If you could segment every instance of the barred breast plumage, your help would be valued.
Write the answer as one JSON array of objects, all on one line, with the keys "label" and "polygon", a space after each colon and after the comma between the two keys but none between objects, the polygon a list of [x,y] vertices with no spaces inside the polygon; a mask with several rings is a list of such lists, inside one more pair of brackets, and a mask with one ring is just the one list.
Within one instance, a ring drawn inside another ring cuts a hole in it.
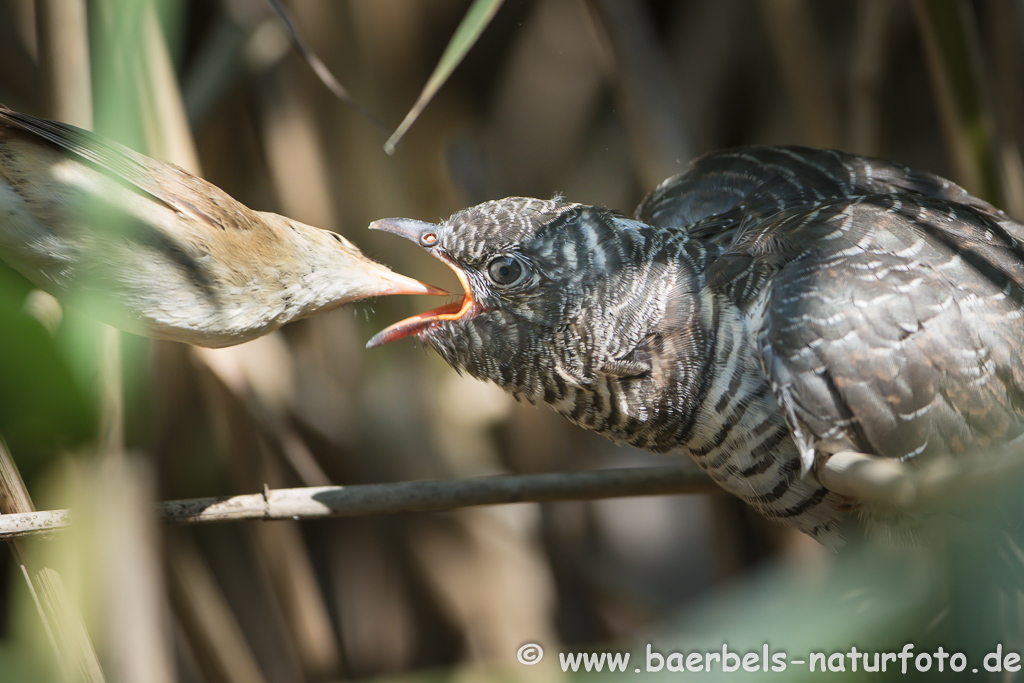
[{"label": "barred breast plumage", "polygon": [[1024,226],[946,180],[884,161],[810,148],[753,148],[708,155],[649,194],[631,220],[607,210],[563,201],[510,198],[467,209],[438,225],[403,219],[382,220],[373,226],[410,237],[453,267],[467,290],[463,301],[396,324],[374,338],[372,346],[415,333],[457,369],[497,383],[521,400],[545,402],[580,426],[653,452],[685,450],[721,485],[768,516],[797,527],[832,547],[841,545],[841,525],[856,504],[822,487],[816,469],[834,452],[850,450],[913,462],[1019,441],[1024,433],[1024,364],[1015,342],[1024,336]]}]

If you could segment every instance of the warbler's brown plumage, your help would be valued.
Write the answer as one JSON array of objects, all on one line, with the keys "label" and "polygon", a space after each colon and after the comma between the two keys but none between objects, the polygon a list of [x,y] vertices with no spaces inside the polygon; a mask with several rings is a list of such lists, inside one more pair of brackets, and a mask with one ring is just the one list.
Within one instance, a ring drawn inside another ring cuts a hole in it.
[{"label": "warbler's brown plumage", "polygon": [[398,274],[370,260],[342,236],[271,213],[252,211],[213,185],[173,165],[150,158],[71,125],[36,118],[0,107],[0,257],[38,286],[61,298],[96,296],[100,305],[92,310],[112,324],[141,334],[209,346],[225,346],[247,341],[293,320],[361,298],[392,293],[444,293]]},{"label": "warbler's brown plumage", "polygon": [[1024,437],[1024,360],[1018,348],[1024,329],[1024,227],[946,180],[887,162],[828,151],[794,148],[745,148],[707,156],[648,195],[632,220],[604,209],[555,200],[506,199],[463,210],[437,226],[398,218],[380,221],[374,226],[410,237],[454,267],[469,290],[463,304],[396,324],[371,341],[371,346],[414,333],[460,371],[495,382],[521,400],[542,401],[581,426],[651,451],[685,450],[721,485],[770,517],[800,528],[831,547],[841,544],[840,526],[853,504],[820,485],[815,471],[833,452],[853,450],[914,463],[1018,441]]}]

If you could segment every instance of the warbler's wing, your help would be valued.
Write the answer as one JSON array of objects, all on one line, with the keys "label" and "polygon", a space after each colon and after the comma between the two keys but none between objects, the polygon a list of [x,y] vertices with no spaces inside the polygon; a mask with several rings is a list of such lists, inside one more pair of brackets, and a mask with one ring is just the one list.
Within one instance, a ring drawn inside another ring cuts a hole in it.
[{"label": "warbler's wing", "polygon": [[746,311],[764,369],[802,453],[807,468],[817,454],[846,449],[904,459],[935,453],[966,451],[1010,441],[1024,434],[1024,359],[1018,348],[1024,336],[1024,246],[998,222],[973,208],[920,195],[904,193],[860,197],[783,214],[742,229],[732,246],[708,271],[709,285],[730,296]]},{"label": "warbler's wing", "polygon": [[248,211],[233,214],[218,212],[219,219],[201,208],[208,202],[228,207],[238,205],[236,201],[218,188],[174,165],[147,157],[106,138],[65,123],[43,119],[0,107],[0,122],[36,136],[63,149],[104,173],[178,212],[186,214],[215,227],[222,227],[223,216],[248,216]]}]

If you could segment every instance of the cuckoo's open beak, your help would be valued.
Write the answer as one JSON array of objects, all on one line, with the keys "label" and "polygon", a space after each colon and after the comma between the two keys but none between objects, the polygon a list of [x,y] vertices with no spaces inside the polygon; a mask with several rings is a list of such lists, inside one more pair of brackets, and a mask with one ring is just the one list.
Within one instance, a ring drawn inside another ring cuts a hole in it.
[{"label": "cuckoo's open beak", "polygon": [[417,243],[437,258],[447,264],[456,274],[464,290],[462,299],[403,320],[388,327],[373,337],[367,344],[366,348],[374,348],[405,337],[419,334],[434,324],[447,320],[454,320],[479,311],[479,307],[473,298],[471,285],[463,269],[442,251],[434,248],[438,240],[437,225],[416,220],[401,218],[390,218],[376,221],[369,225],[370,229],[381,230],[399,235]]}]

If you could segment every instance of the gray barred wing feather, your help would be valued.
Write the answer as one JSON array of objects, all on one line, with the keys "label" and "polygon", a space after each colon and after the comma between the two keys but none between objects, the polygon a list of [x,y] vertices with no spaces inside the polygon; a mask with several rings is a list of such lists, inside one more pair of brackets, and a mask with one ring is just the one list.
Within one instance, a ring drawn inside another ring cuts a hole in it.
[{"label": "gray barred wing feather", "polygon": [[936,175],[913,169],[897,163],[835,151],[796,146],[771,147],[752,146],[712,153],[694,161],[686,171],[665,180],[641,202],[634,214],[636,219],[652,226],[685,230],[692,237],[727,246],[742,232],[741,223],[756,223],[785,212],[860,196],[879,194],[914,194],[964,205],[999,224],[1019,239],[1024,239],[1024,227],[987,203],[971,195],[957,185]]},{"label": "gray barred wing feather", "polygon": [[735,236],[735,244],[708,271],[709,284],[730,296],[745,312],[764,368],[808,469],[821,458],[845,448],[903,460],[924,459],[946,453],[956,454],[1012,442],[1024,435],[1024,365],[1018,345],[1024,336],[1024,249],[1000,221],[981,211],[920,195],[870,195],[783,214]]}]

